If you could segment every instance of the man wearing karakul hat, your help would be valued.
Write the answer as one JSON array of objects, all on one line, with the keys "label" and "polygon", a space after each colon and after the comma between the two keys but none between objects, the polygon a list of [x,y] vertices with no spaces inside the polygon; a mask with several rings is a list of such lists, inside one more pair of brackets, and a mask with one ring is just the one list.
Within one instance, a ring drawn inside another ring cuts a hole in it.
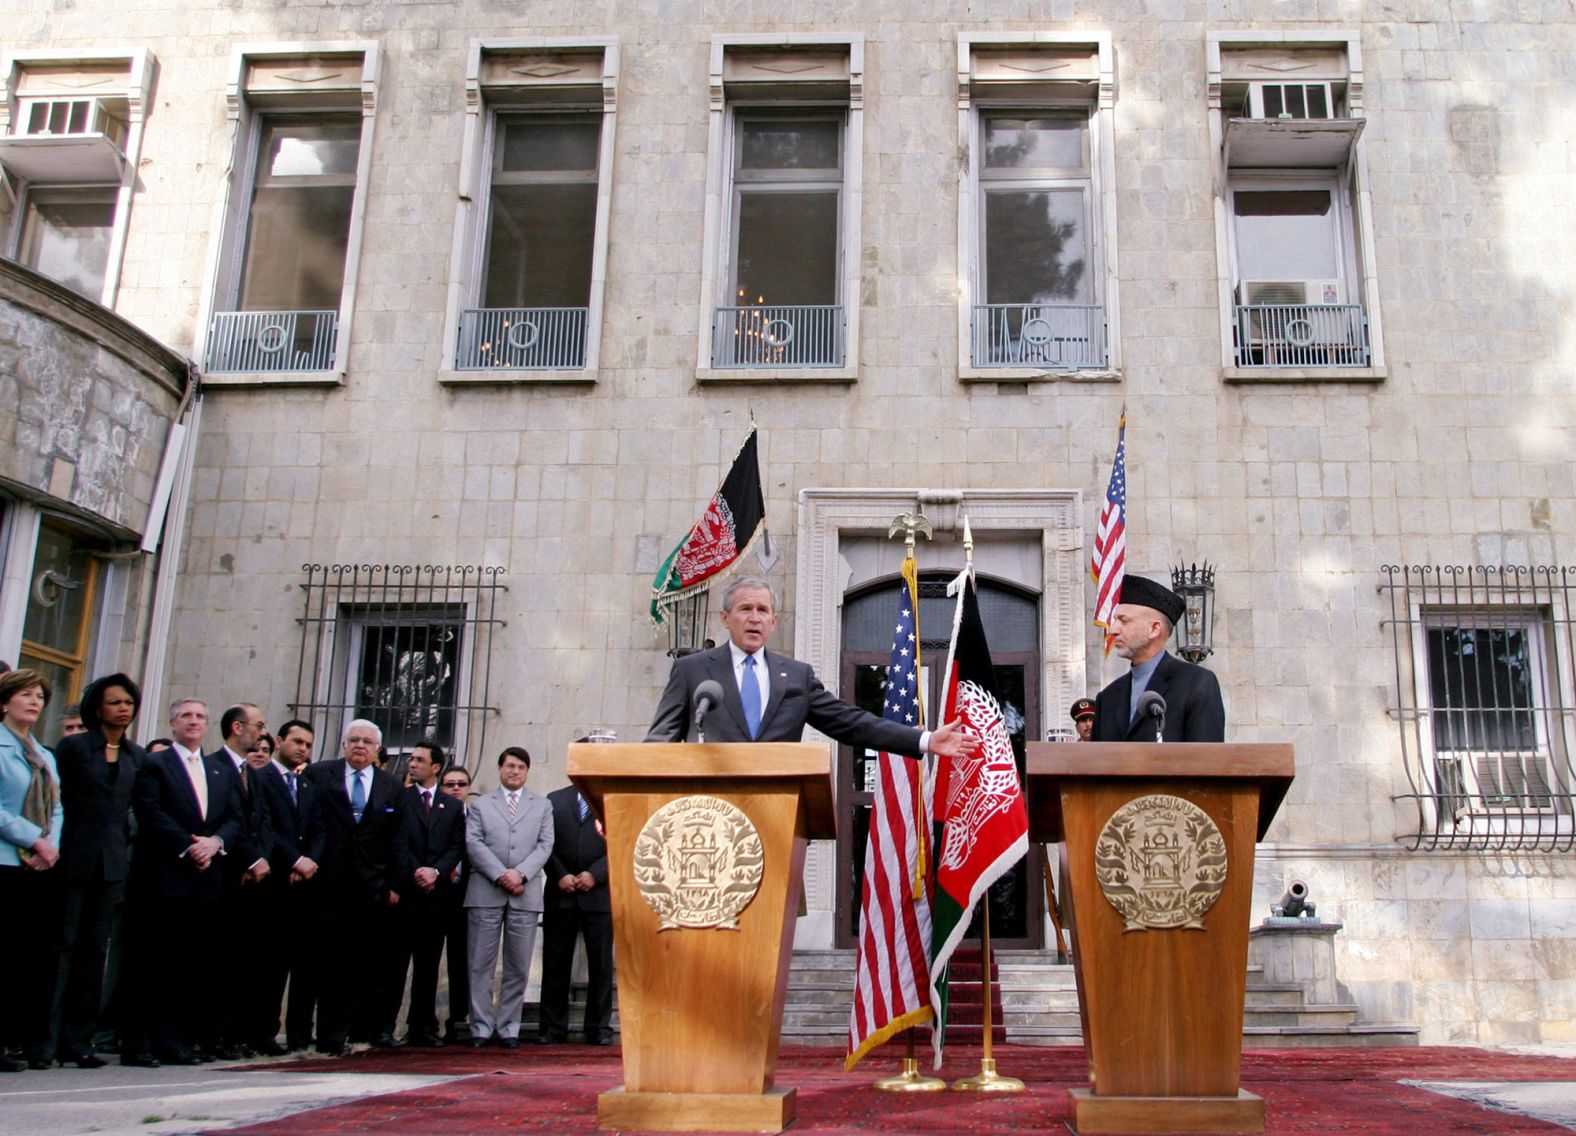
[{"label": "man wearing karakul hat", "polygon": [[1131,663],[1131,671],[1106,686],[1096,698],[1095,741],[1154,741],[1154,729],[1150,720],[1136,718],[1139,697],[1148,689],[1164,697],[1166,708],[1163,740],[1167,742],[1222,742],[1224,738],[1225,710],[1216,676],[1209,670],[1171,655],[1164,649],[1174,626],[1186,610],[1184,600],[1168,588],[1144,577],[1127,575],[1122,583],[1121,600],[1115,607],[1110,628],[1116,652]]}]

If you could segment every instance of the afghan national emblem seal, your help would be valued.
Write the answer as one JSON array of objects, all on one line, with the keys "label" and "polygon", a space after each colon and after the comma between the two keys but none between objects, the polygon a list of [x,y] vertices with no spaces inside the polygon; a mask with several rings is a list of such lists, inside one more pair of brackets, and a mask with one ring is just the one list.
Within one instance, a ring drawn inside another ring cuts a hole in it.
[{"label": "afghan national emblem seal", "polygon": [[1203,930],[1203,917],[1216,901],[1227,877],[1226,846],[1215,822],[1199,806],[1176,796],[1157,794],[1136,798],[1115,811],[1102,830],[1095,847],[1095,872],[1105,897],[1126,921],[1125,930],[1181,928]]},{"label": "afghan national emblem seal", "polygon": [[756,895],[765,872],[763,846],[753,822],[735,805],[713,796],[693,795],[671,801],[654,812],[639,832],[634,849],[634,876],[642,896],[659,916],[659,931],[682,927],[736,929],[738,917]]}]

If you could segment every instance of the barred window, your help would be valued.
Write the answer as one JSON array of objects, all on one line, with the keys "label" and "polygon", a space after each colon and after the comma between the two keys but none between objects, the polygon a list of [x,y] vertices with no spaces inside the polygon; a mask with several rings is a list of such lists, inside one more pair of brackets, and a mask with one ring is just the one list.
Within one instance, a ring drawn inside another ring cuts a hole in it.
[{"label": "barred window", "polygon": [[303,565],[305,604],[297,696],[291,710],[318,728],[320,756],[337,756],[337,741],[352,718],[365,718],[380,725],[386,750],[397,758],[425,739],[434,741],[469,767],[485,754],[487,727],[499,710],[490,704],[490,660],[494,632],[505,622],[497,616],[501,569],[471,566],[333,565]]},{"label": "barred window", "polygon": [[1416,808],[1417,831],[1406,836],[1415,846],[1465,846],[1527,850],[1565,850],[1572,847],[1572,750],[1570,572],[1560,568],[1392,566],[1385,570],[1396,665],[1397,697],[1392,713],[1399,725],[1411,791],[1399,798]]}]

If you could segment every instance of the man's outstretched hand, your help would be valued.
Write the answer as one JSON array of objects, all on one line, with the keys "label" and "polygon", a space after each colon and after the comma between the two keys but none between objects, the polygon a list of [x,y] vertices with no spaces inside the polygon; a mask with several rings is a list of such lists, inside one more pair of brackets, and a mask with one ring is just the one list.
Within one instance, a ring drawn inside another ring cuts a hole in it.
[{"label": "man's outstretched hand", "polygon": [[962,725],[962,719],[958,718],[939,727],[931,733],[928,746],[929,752],[937,756],[953,758],[976,756],[981,750],[981,741]]}]

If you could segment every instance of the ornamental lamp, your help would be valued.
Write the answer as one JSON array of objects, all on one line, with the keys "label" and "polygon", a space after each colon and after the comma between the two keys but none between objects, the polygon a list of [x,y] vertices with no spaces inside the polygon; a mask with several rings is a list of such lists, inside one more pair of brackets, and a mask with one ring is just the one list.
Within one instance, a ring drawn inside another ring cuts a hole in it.
[{"label": "ornamental lamp", "polygon": [[702,587],[662,604],[668,636],[668,657],[678,658],[697,652],[711,645],[704,637],[709,611],[709,588]]},{"label": "ornamental lamp", "polygon": [[1202,567],[1196,564],[1174,567],[1172,571],[1172,588],[1184,601],[1186,606],[1182,619],[1175,628],[1178,653],[1190,662],[1199,663],[1213,653],[1213,630],[1215,607],[1214,569],[1206,562]]}]

